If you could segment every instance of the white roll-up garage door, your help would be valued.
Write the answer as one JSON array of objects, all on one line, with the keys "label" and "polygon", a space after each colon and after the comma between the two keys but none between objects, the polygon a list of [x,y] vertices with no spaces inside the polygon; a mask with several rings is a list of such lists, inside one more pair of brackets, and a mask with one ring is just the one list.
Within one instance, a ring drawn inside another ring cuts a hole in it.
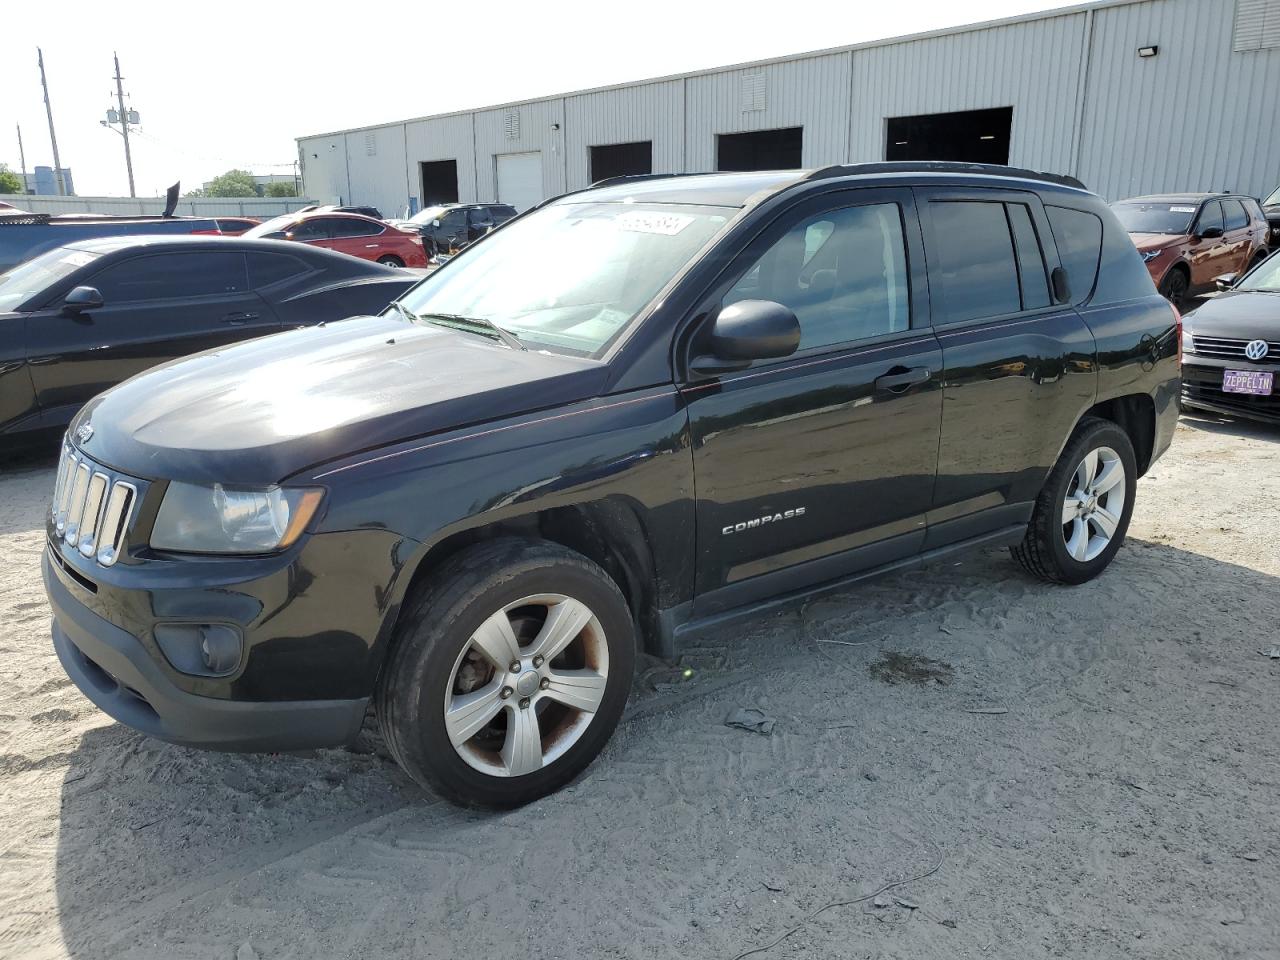
[{"label": "white roll-up garage door", "polygon": [[544,199],[543,186],[542,157],[540,151],[497,155],[497,185],[499,202],[509,204],[522,212]]}]

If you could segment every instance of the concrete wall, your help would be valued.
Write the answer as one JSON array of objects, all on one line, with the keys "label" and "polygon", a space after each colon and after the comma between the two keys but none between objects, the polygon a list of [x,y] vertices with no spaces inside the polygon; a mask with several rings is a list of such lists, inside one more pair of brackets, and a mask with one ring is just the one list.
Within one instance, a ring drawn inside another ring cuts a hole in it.
[{"label": "concrete wall", "polygon": [[[93,213],[113,215],[163,215],[166,200],[162,198],[76,197],[60,197],[0,194],[0,200],[26,211],[51,214],[70,213]],[[178,215],[212,216],[248,216],[265,219],[296,210],[316,202],[305,198],[192,198],[180,200],[175,211]]]}]

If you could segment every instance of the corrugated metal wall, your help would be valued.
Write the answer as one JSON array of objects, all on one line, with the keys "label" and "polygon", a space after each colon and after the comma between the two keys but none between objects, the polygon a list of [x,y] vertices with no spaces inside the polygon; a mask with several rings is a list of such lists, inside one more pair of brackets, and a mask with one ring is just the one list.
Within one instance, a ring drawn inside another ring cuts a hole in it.
[{"label": "corrugated metal wall", "polygon": [[885,155],[886,119],[892,117],[1013,106],[1009,163],[1036,169],[1066,171],[1071,167],[1072,133],[1076,118],[1086,15],[1075,14],[853,51],[853,105],[847,156],[850,161],[881,160]]},{"label": "corrugated metal wall", "polygon": [[[850,54],[842,53],[720,72],[687,78],[687,107],[685,117],[685,171],[710,171],[716,169],[716,135],[798,126],[802,126],[802,164],[808,168],[841,162],[845,159],[850,111]],[[763,76],[763,97],[758,96],[760,81],[746,78]]]},{"label": "corrugated metal wall", "polygon": [[[1232,45],[1235,0],[1157,0],[1095,11],[1090,74],[1079,174],[1092,189],[1112,199],[1157,191],[1230,189],[1263,197],[1280,184],[1280,110],[1276,106],[1280,84],[1280,49],[1233,52]],[[1159,55],[1146,60],[1135,56],[1138,46],[1159,45]]]},{"label": "corrugated metal wall", "polygon": [[582,189],[591,183],[589,159],[591,146],[643,141],[652,142],[652,169],[659,174],[684,171],[684,80],[674,80],[566,97],[564,110],[568,190]]},{"label": "corrugated metal wall", "polygon": [[[308,195],[378,204],[386,210],[398,209],[419,192],[417,165],[420,160],[457,158],[461,200],[497,200],[496,155],[539,151],[546,197],[588,185],[590,146],[650,139],[656,173],[714,170],[717,134],[803,126],[803,166],[883,159],[887,117],[1013,106],[1010,164],[1078,175],[1093,189],[1110,199],[1159,190],[1231,189],[1263,196],[1280,183],[1280,133],[1274,92],[1280,88],[1280,48],[1232,51],[1236,0],[1148,0],[1087,8],[1000,24],[560,97],[377,128],[377,155],[370,157],[363,130],[298,140]],[[1137,49],[1157,44],[1159,56],[1139,59]]]}]

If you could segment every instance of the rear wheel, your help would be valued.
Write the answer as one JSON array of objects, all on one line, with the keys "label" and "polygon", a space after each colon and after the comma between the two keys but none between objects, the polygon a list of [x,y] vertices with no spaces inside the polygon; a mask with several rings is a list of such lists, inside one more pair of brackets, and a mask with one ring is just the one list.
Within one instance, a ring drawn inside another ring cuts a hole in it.
[{"label": "rear wheel", "polygon": [[1047,479],[1037,502],[1023,542],[1011,551],[1023,567],[1045,581],[1076,584],[1095,578],[1111,561],[1124,540],[1131,517],[1137,480],[1136,459],[1128,435],[1113,422],[1089,417],[1081,423]]},{"label": "rear wheel", "polygon": [[598,565],[557,544],[505,539],[469,549],[448,561],[406,607],[396,628],[392,650],[377,689],[376,710],[390,752],[413,779],[461,803],[500,806],[520,805],[556,790],[582,771],[604,746],[622,714],[634,666],[634,638],[629,610],[617,586]]},{"label": "rear wheel", "polygon": [[1190,282],[1188,273],[1181,267],[1175,266],[1167,272],[1160,285],[1159,292],[1176,307],[1181,309],[1189,292]]},{"label": "rear wheel", "polygon": [[405,262],[398,257],[389,255],[378,258],[377,262],[384,265],[397,268],[401,268],[405,267]]}]

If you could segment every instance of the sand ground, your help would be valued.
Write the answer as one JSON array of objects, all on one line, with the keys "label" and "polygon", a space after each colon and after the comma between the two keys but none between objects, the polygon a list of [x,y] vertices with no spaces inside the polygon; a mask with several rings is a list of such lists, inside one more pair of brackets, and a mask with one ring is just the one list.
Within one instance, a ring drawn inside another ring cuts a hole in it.
[{"label": "sand ground", "polygon": [[[499,814],[456,810],[423,794],[376,752],[321,751],[305,756],[236,756],[197,752],[149,740],[109,721],[69,684],[52,653],[38,564],[53,467],[48,456],[8,466],[0,483],[0,791],[0,958],[308,959],[313,958],[723,958],[729,960],[788,936],[758,956],[773,958],[1280,958],[1280,663],[1258,653],[1280,642],[1280,429],[1184,418],[1172,450],[1141,483],[1131,536],[1109,572],[1083,588],[1053,588],[1029,580],[998,550],[875,583],[707,638],[685,654],[691,680],[650,673],[605,754],[569,789],[525,809]],[[778,721],[770,737],[724,726],[737,706],[756,706]],[[818,910],[927,872],[872,899]]]}]

